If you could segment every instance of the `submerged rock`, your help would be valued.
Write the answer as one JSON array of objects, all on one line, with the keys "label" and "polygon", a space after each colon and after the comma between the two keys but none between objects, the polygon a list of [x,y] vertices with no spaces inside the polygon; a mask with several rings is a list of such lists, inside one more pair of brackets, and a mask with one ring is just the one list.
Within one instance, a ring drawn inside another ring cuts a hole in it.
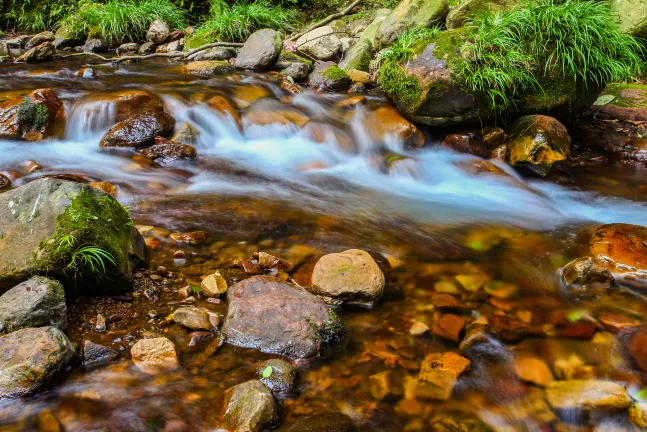
[{"label": "submerged rock", "polygon": [[168,140],[162,137],[155,137],[155,144],[143,150],[141,154],[146,157],[161,165],[168,165],[178,161],[187,159],[190,160],[195,159],[197,155],[196,149],[190,145]]},{"label": "submerged rock", "polygon": [[256,369],[256,374],[258,379],[262,382],[276,394],[288,394],[294,391],[297,372],[296,369],[292,364],[280,359],[273,359],[260,363]]},{"label": "submerged rock", "polygon": [[55,280],[40,276],[36,276],[9,290],[0,297],[0,333],[9,333],[23,328],[52,326],[64,330],[67,326],[67,309],[65,301],[65,294],[62,284]]},{"label": "submerged rock", "polygon": [[608,288],[614,281],[613,277],[610,271],[590,257],[584,257],[575,259],[564,266],[560,271],[560,275],[563,283],[566,287],[580,289],[585,289]]},{"label": "submerged rock", "polygon": [[422,131],[412,123],[402,116],[396,109],[389,105],[380,107],[366,115],[365,123],[368,131],[372,138],[377,141],[384,141],[393,136],[397,137],[406,146],[417,148],[423,147],[426,141],[426,137]]},{"label": "submerged rock", "polygon": [[273,124],[277,124],[285,126],[293,126],[299,128],[303,127],[310,119],[306,114],[291,105],[285,104],[270,98],[263,98],[252,103],[243,116],[242,121],[246,130],[252,127],[265,126]]},{"label": "submerged rock", "polygon": [[180,307],[173,314],[173,320],[177,323],[192,330],[207,330],[211,331],[217,329],[221,324],[221,318],[207,309],[200,307]]},{"label": "submerged rock", "polygon": [[558,411],[613,412],[623,411],[629,407],[632,401],[625,388],[619,384],[609,381],[603,381],[570,380],[566,381],[555,381],[549,384],[546,388],[546,397],[549,404],[553,409]]},{"label": "submerged rock", "polygon": [[57,125],[57,120],[64,116],[63,102],[56,96],[52,90],[46,88],[32,91],[25,97],[18,97],[10,99],[0,104],[0,138],[36,140],[53,135]]},{"label": "submerged rock", "polygon": [[240,282],[230,287],[227,296],[229,305],[226,320],[222,331],[227,337],[228,342],[234,345],[259,349],[264,352],[278,354],[295,359],[311,357],[318,354],[328,345],[345,338],[345,331],[338,317],[317,297],[300,289],[295,285],[273,277],[263,276],[255,276]]},{"label": "submerged rock", "polygon": [[446,400],[450,398],[457,379],[470,368],[471,361],[461,356],[451,352],[435,353],[427,355],[423,361],[421,366],[421,370],[418,376],[418,383],[416,389],[416,396],[423,399]]},{"label": "submerged rock", "polygon": [[357,428],[350,417],[341,413],[322,413],[300,418],[290,427],[289,432],[357,432]]},{"label": "submerged rock", "polygon": [[[112,197],[83,184],[54,178],[42,178],[13,190],[0,194],[0,224],[3,228],[3,235],[0,239],[0,292],[33,275],[46,275],[62,280],[74,278],[76,283],[68,285],[72,290],[75,286],[80,292],[105,293],[122,293],[130,284],[134,267],[147,259],[144,240],[133,225],[127,211]],[[97,266],[93,268],[79,257],[85,246],[99,248],[111,257],[114,264],[104,257],[105,271]]]},{"label": "submerged rock", "polygon": [[7,335],[0,337],[0,399],[19,397],[31,394],[45,385],[59,372],[66,366],[73,357],[74,353],[72,345],[65,335],[58,329],[54,327],[42,327],[18,330]]},{"label": "submerged rock", "polygon": [[179,360],[176,348],[172,341],[164,337],[149,339],[143,339],[134,344],[131,350],[132,360],[139,369],[146,373],[154,373],[177,369],[179,366]]},{"label": "submerged rock", "polygon": [[165,137],[172,133],[175,123],[175,119],[164,111],[160,110],[150,110],[148,111],[134,115],[118,123],[107,131],[100,143],[100,147],[139,147],[152,144],[157,136]]},{"label": "submerged rock", "polygon": [[431,432],[494,432],[494,430],[481,420],[468,414],[461,412],[453,412],[449,411],[435,416],[431,420]]},{"label": "submerged rock", "polygon": [[647,373],[647,326],[636,326],[622,329],[618,334],[618,338],[622,343],[625,350],[628,356],[633,362],[643,373]]},{"label": "submerged rock", "polygon": [[101,345],[92,342],[88,340],[86,340],[83,345],[83,365],[86,369],[90,369],[110,363],[118,357],[119,353],[116,351]]},{"label": "submerged rock", "polygon": [[612,273],[617,283],[641,289],[647,288],[647,227],[628,224],[608,224],[599,226],[595,231],[590,241],[590,252],[593,258]]},{"label": "submerged rock", "polygon": [[269,29],[263,29],[257,31],[250,36],[245,43],[234,62],[234,66],[239,69],[258,70],[256,71],[266,70],[275,64],[281,52],[283,45],[283,37],[282,33]]},{"label": "submerged rock", "polygon": [[400,2],[396,8],[390,13],[382,23],[377,31],[376,37],[379,47],[384,47],[393,43],[398,39],[398,37],[407,31],[415,28],[424,27],[430,28],[443,23],[450,9],[446,0],[405,0]]},{"label": "submerged rock", "polygon": [[216,411],[210,414],[209,425],[235,432],[259,432],[269,428],[278,422],[279,418],[276,403],[272,394],[268,387],[258,380],[251,380],[230,388],[221,394],[212,404]]},{"label": "submerged rock", "polygon": [[325,255],[316,264],[312,274],[312,292],[330,304],[338,305],[343,304],[373,307],[382,297],[385,285],[385,277],[381,269],[370,254],[362,250],[352,249],[344,252]]}]

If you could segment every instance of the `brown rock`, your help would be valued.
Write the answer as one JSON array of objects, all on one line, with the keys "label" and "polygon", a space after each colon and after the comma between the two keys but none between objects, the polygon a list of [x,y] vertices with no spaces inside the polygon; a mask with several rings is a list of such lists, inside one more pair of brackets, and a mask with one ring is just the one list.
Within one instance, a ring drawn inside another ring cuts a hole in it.
[{"label": "brown rock", "polygon": [[56,129],[57,118],[63,118],[63,102],[49,89],[40,89],[32,91],[27,97],[18,97],[10,99],[0,104],[0,137],[15,139],[21,138],[31,140],[35,138],[42,139],[43,137],[52,135]]},{"label": "brown rock", "polygon": [[240,115],[237,110],[229,100],[225,97],[221,95],[216,95],[207,100],[206,103],[208,106],[218,112],[224,116],[228,117],[235,123],[239,130],[242,130],[242,120]]},{"label": "brown rock", "polygon": [[437,308],[442,309],[452,309],[464,311],[469,310],[464,304],[459,301],[453,296],[449,294],[441,293],[431,293],[431,304]]},{"label": "brown rock", "polygon": [[110,104],[114,105],[115,111],[115,121],[120,122],[143,112],[163,110],[163,102],[156,96],[149,92],[141,90],[126,90],[116,92],[92,94],[84,98],[82,102],[87,105],[94,104],[98,107],[102,107],[106,104]]},{"label": "brown rock", "polygon": [[30,49],[17,58],[15,62],[26,63],[32,63],[41,61],[48,60],[53,56],[56,50],[51,42],[43,42],[43,43]]},{"label": "brown rock", "polygon": [[627,409],[630,405],[632,401],[624,387],[611,381],[596,381],[571,380],[567,381],[555,381],[548,385],[546,389],[546,397],[549,404],[553,409],[558,411],[611,412],[618,412]]},{"label": "brown rock", "polygon": [[209,236],[207,232],[201,231],[194,231],[196,232],[178,233],[174,233],[170,234],[171,238],[178,243],[190,244],[197,245],[203,243]]},{"label": "brown rock", "polygon": [[584,289],[600,289],[609,288],[614,280],[611,272],[591,257],[577,258],[565,265],[560,271],[561,278],[564,285],[571,288]]},{"label": "brown rock", "polygon": [[544,333],[541,328],[524,323],[507,316],[499,315],[492,316],[491,322],[492,330],[501,338],[509,342],[518,342],[524,339],[534,337],[543,337]]},{"label": "brown rock", "polygon": [[285,126],[293,126],[299,128],[303,127],[309,120],[309,117],[299,110],[289,105],[283,104],[273,99],[265,98],[257,101],[252,104],[242,118],[243,124],[246,129],[255,126],[264,126],[272,124],[277,124]]},{"label": "brown rock", "polygon": [[457,379],[466,371],[468,370],[471,364],[470,360],[451,352],[429,354],[423,361],[418,378],[418,383],[415,391],[417,397],[425,399],[446,400],[450,398]]},{"label": "brown rock", "polygon": [[199,307],[181,307],[174,311],[173,316],[173,320],[177,323],[193,330],[206,330],[211,331],[220,327],[221,323],[221,318],[207,309]]},{"label": "brown rock", "polygon": [[465,320],[459,316],[450,314],[446,314],[441,316],[439,320],[434,324],[431,331],[433,335],[448,339],[458,343],[460,340],[460,335],[465,325]]},{"label": "brown rock", "polygon": [[417,148],[424,146],[426,139],[425,135],[412,123],[406,119],[393,106],[383,106],[372,112],[367,115],[366,122],[367,129],[371,134],[375,140],[384,140],[387,135],[395,135],[399,137],[405,145]]},{"label": "brown rock", "polygon": [[195,159],[197,155],[196,149],[191,145],[174,142],[159,136],[155,138],[155,144],[143,150],[141,154],[161,165],[168,165],[179,160],[190,159]]},{"label": "brown rock", "polygon": [[639,325],[640,321],[624,315],[612,313],[602,313],[598,316],[598,320],[603,324],[605,328],[614,333],[617,333],[621,330],[628,327],[634,327]]},{"label": "brown rock", "polygon": [[194,61],[182,66],[178,68],[178,72],[185,74],[200,75],[213,75],[217,74],[228,73],[233,70],[229,62],[222,60],[204,60],[202,61]]},{"label": "brown rock", "polygon": [[222,393],[212,405],[215,409],[209,416],[208,425],[234,432],[258,432],[266,430],[277,422],[279,418],[275,400],[269,388],[259,380],[251,380],[235,386]]},{"label": "brown rock", "polygon": [[358,96],[354,96],[344,99],[343,99],[335,104],[337,108],[351,108],[355,107],[359,105],[364,105],[366,102],[366,97],[361,95],[356,95]]},{"label": "brown rock", "polygon": [[378,401],[391,400],[396,400],[403,396],[403,390],[402,380],[398,378],[393,370],[387,370],[368,377],[372,397]]},{"label": "brown rock", "polygon": [[168,339],[164,337],[149,339],[143,339],[134,344],[131,350],[132,360],[139,369],[146,373],[154,373],[169,370],[177,369],[179,365],[178,355],[174,344]]},{"label": "brown rock", "polygon": [[643,373],[647,373],[647,326],[642,326],[638,327],[631,327],[625,328],[618,333],[618,338],[623,344],[628,355]]},{"label": "brown rock", "polygon": [[215,272],[202,280],[201,285],[201,289],[204,294],[208,297],[218,297],[226,293],[228,289],[227,281],[225,279],[219,272]]},{"label": "brown rock", "polygon": [[233,98],[239,108],[244,109],[248,107],[257,100],[268,97],[272,97],[272,93],[268,90],[266,88],[254,85],[242,85],[244,86],[239,86],[234,89]]},{"label": "brown rock", "polygon": [[616,282],[638,288],[647,286],[647,228],[642,226],[626,224],[609,224],[599,226],[595,231],[590,242],[590,252],[594,259],[607,269],[614,275]]},{"label": "brown rock", "polygon": [[473,130],[471,131],[466,131],[450,134],[445,137],[441,143],[441,146],[448,148],[460,153],[465,153],[475,155],[481,157],[487,157],[489,153],[488,149],[485,145],[482,135],[477,131]]},{"label": "brown rock", "polygon": [[424,323],[419,321],[415,321],[412,325],[409,331],[410,334],[414,336],[420,336],[430,331],[429,327]]},{"label": "brown rock", "polygon": [[117,190],[115,186],[108,182],[92,182],[87,184],[89,185],[89,186],[95,189],[99,190],[108,194],[113,197],[117,197]]},{"label": "brown rock", "polygon": [[0,191],[7,189],[11,187],[11,180],[6,176],[2,174],[0,174]]},{"label": "brown rock", "polygon": [[125,119],[109,129],[100,142],[100,147],[139,147],[152,144],[157,136],[167,136],[172,133],[175,123],[175,119],[168,114],[160,110],[150,110]]},{"label": "brown rock", "polygon": [[515,374],[522,380],[542,387],[546,386],[553,381],[553,376],[550,369],[542,359],[532,357],[523,356],[515,359],[514,364]]}]

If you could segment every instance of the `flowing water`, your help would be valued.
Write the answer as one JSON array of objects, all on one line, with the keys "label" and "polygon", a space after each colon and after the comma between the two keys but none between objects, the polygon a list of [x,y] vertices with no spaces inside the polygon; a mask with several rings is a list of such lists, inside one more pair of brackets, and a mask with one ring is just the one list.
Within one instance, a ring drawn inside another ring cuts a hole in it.
[{"label": "flowing water", "polygon": [[[298,391],[281,399],[281,432],[302,416],[326,412],[347,413],[363,431],[427,431],[434,415],[456,410],[474,414],[499,430],[550,430],[541,389],[521,382],[510,367],[513,358],[528,354],[545,361],[558,376],[555,360],[579,358],[577,376],[615,379],[636,390],[642,384],[608,332],[599,331],[595,337],[528,338],[513,346],[493,341],[495,359],[474,357],[471,371],[459,379],[449,401],[433,401],[417,398],[413,388],[421,362],[430,352],[459,351],[455,343],[431,335],[411,336],[409,330],[415,320],[431,325],[439,314],[429,302],[435,287],[450,286],[472,312],[461,314],[468,320],[505,313],[550,332],[557,314],[596,316],[603,312],[620,313],[642,320],[647,310],[644,298],[622,290],[584,296],[568,292],[558,285],[557,268],[580,255],[585,247],[584,233],[600,223],[624,222],[647,225],[644,169],[605,163],[561,170],[546,180],[522,177],[509,167],[499,165],[506,175],[474,172],[476,157],[440,148],[433,138],[421,149],[407,149],[397,136],[377,136],[366,119],[371,110],[388,103],[381,95],[367,95],[367,103],[351,109],[336,107],[348,95],[305,92],[291,96],[272,75],[232,75],[201,78],[178,74],[172,63],[160,62],[116,67],[95,66],[96,78],[75,77],[81,62],[46,66],[1,66],[0,95],[25,93],[38,88],[51,87],[65,103],[67,125],[58,138],[36,142],[0,141],[0,170],[23,172],[16,186],[44,175],[73,175],[86,181],[107,181],[118,187],[118,199],[130,208],[136,224],[141,225],[151,252],[151,270],[163,266],[172,273],[160,281],[150,280],[151,271],[139,272],[133,299],[76,299],[70,303],[69,338],[77,345],[88,339],[122,352],[122,360],[108,367],[86,372],[75,366],[47,392],[26,401],[0,403],[0,430],[46,430],[48,414],[56,417],[67,431],[205,430],[212,401],[225,389],[254,377],[254,365],[273,356],[225,344],[214,356],[206,357],[185,350],[189,332],[177,325],[162,327],[162,320],[179,306],[178,289],[220,269],[234,281],[242,277],[232,264],[262,250],[298,265],[293,278],[306,284],[308,272],[321,254],[356,248],[382,253],[393,265],[392,282],[382,303],[372,310],[345,309],[339,312],[349,334],[349,344],[331,357],[298,363]],[[132,149],[108,150],[99,148],[100,137],[115,123],[115,106],[105,95],[122,90],[146,90],[159,96],[178,124],[189,123],[196,132],[197,159],[164,168],[144,163]],[[233,120],[203,103],[212,95],[225,94],[244,111],[251,93],[262,92],[301,111],[325,130],[322,140],[292,125],[248,126],[241,131]],[[127,355],[135,341],[152,334],[166,335],[179,346],[183,365],[179,371],[151,377],[133,369]],[[461,290],[454,277],[477,274],[518,286],[518,293],[511,298],[497,299]],[[177,245],[167,234],[199,230],[209,232],[209,240],[198,246]],[[627,415],[600,419],[601,430],[625,427]],[[376,374],[386,371],[390,373],[389,395],[379,394]],[[113,317],[104,333],[94,329],[96,314]],[[198,304],[224,314],[227,306],[209,304],[199,298]],[[25,173],[26,160],[41,164],[42,170]],[[173,260],[174,251],[184,250],[189,260]],[[393,154],[404,157],[387,167],[384,160]],[[586,420],[576,415],[569,424],[583,424]],[[442,136],[442,131],[426,130],[428,136]]]}]

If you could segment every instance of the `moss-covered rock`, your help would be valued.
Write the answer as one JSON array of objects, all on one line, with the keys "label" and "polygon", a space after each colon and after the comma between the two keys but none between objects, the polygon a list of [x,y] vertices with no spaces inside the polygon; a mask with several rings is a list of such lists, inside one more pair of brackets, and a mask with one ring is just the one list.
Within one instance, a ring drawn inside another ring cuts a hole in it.
[{"label": "moss-covered rock", "polygon": [[320,62],[316,64],[314,71],[310,74],[309,81],[309,85],[322,91],[342,91],[347,89],[350,84],[350,79],[347,73],[336,64],[332,62]]},{"label": "moss-covered rock", "polygon": [[193,61],[176,69],[177,71],[183,74],[200,75],[212,75],[231,72],[233,69],[227,60],[203,60],[201,61]]},{"label": "moss-covered rock", "polygon": [[60,179],[43,178],[0,195],[0,291],[4,291],[34,275],[45,275],[64,281],[67,291],[76,289],[85,293],[117,293],[125,291],[129,287],[134,267],[147,259],[144,241],[133,225],[127,211],[111,196],[85,185]]},{"label": "moss-covered rock", "polygon": [[592,108],[599,117],[606,119],[626,120],[635,121],[647,121],[647,85],[635,83],[626,84],[622,83],[614,83],[607,86],[594,104]]},{"label": "moss-covered rock", "polygon": [[454,29],[462,27],[467,24],[468,21],[488,11],[496,12],[509,10],[516,6],[521,1],[517,0],[464,0],[451,10],[447,16],[446,23],[446,27],[449,29]]},{"label": "moss-covered rock", "polygon": [[39,89],[30,93],[26,97],[18,96],[10,99],[0,104],[0,137],[14,139],[22,139],[35,140],[53,134],[55,130],[55,125],[57,118],[63,118],[63,104],[53,92],[49,89]]},{"label": "moss-covered rock", "polygon": [[647,38],[647,3],[643,0],[609,0],[612,10],[618,21],[622,31],[642,38]]},{"label": "moss-covered rock", "polygon": [[432,27],[436,25],[444,23],[446,17],[449,11],[447,0],[404,0],[390,13],[382,23],[379,28],[376,35],[376,39],[379,46],[383,47],[395,42],[400,35],[409,30],[420,27]]},{"label": "moss-covered rock", "polygon": [[355,69],[368,72],[370,63],[373,58],[373,54],[377,47],[376,38],[377,32],[387,17],[383,15],[378,15],[368,27],[362,33],[359,39],[344,56],[344,57],[338,66],[348,72],[349,71]]},{"label": "moss-covered rock", "polygon": [[55,280],[40,276],[36,276],[12,288],[0,297],[0,334],[12,332],[23,328],[51,326],[64,330],[67,325],[67,310],[64,290],[62,284]]},{"label": "moss-covered rock", "polygon": [[242,431],[257,432],[268,429],[279,421],[277,406],[271,391],[266,385],[257,380],[251,380],[230,388],[224,392],[220,396],[214,403],[215,408],[213,411],[212,418],[208,421],[209,425],[225,429],[229,431]]}]

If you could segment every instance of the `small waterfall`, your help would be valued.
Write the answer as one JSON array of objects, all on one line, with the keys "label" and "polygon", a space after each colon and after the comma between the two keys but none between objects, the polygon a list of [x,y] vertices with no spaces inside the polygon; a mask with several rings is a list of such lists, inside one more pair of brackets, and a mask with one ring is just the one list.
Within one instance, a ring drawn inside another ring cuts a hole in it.
[{"label": "small waterfall", "polygon": [[66,138],[75,141],[83,141],[90,140],[104,133],[115,124],[116,114],[116,103],[112,101],[98,100],[94,99],[82,99],[65,107],[67,115]]}]

